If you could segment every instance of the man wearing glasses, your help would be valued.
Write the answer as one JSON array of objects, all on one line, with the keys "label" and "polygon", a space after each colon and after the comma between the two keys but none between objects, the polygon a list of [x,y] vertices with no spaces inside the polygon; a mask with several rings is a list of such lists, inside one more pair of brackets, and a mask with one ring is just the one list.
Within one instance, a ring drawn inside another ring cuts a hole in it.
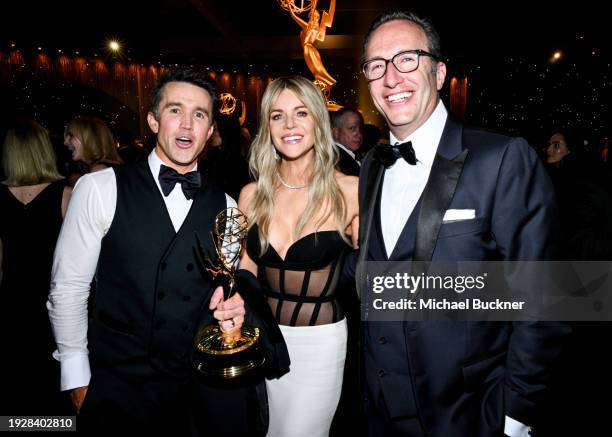
[{"label": "man wearing glasses", "polygon": [[[434,261],[533,260],[550,259],[555,211],[551,184],[536,155],[524,140],[467,128],[450,118],[439,96],[446,74],[446,65],[442,60],[438,35],[430,22],[411,13],[395,11],[378,16],[365,37],[362,69],[375,105],[390,127],[390,145],[379,145],[365,157],[360,178],[360,252],[356,267],[357,285],[363,298],[367,261]],[[546,385],[549,366],[556,358],[569,328],[561,323],[430,321],[421,322],[395,321],[364,323],[364,338],[366,405],[369,434],[373,436],[421,436],[442,437],[527,436],[531,425],[537,420],[538,406]]]}]

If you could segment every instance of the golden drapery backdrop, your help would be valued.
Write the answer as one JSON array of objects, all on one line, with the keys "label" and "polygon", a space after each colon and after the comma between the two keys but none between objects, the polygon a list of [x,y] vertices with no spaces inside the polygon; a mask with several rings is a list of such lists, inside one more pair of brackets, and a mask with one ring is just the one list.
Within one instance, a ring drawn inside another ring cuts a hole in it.
[{"label": "golden drapery backdrop", "polygon": [[[108,61],[97,57],[91,58],[61,54],[56,57],[52,57],[42,52],[32,56],[24,56],[18,49],[7,53],[0,51],[0,87],[10,85],[17,76],[27,74],[42,83],[53,85],[68,83],[86,88],[94,88],[117,99],[138,115],[138,132],[133,132],[140,136],[146,136],[149,132],[146,120],[146,114],[150,105],[150,93],[160,76],[170,67]],[[235,72],[216,71],[206,67],[193,67],[206,69],[209,75],[216,83],[218,93],[230,93],[240,101],[245,103],[248,121],[255,125],[263,91],[271,80],[270,76],[251,75]]]},{"label": "golden drapery backdrop", "polygon": [[452,77],[450,83],[450,112],[461,121],[465,120],[467,104],[467,77],[462,78]]}]

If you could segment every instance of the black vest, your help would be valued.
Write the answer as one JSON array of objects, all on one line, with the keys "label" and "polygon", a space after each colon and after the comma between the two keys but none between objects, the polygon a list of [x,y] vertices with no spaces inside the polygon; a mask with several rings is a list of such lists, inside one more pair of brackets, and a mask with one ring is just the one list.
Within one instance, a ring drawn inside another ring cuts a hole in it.
[{"label": "black vest", "polygon": [[96,278],[97,284],[88,338],[92,368],[98,364],[126,375],[148,377],[153,370],[177,376],[187,374],[190,365],[188,359],[196,329],[200,324],[213,322],[208,310],[213,279],[198,265],[195,253],[196,231],[209,254],[214,252],[210,234],[216,214],[227,206],[224,193],[206,185],[200,189],[185,220],[177,234],[174,229],[161,194],[151,174],[148,161],[116,168],[117,192],[116,211],[110,229],[102,241]]},{"label": "black vest", "polygon": [[[412,383],[411,370],[409,366],[409,353],[406,342],[406,322],[370,322],[364,324],[365,362],[365,374],[368,390],[373,397],[372,402],[378,404],[381,396],[391,419],[410,417],[416,417],[418,413],[416,398]],[[420,197],[402,231],[389,258],[384,244],[381,221],[381,201],[383,184],[381,180],[377,195],[373,220],[373,231],[370,235],[368,261],[408,261],[412,259],[414,253],[415,237],[422,196]]]}]

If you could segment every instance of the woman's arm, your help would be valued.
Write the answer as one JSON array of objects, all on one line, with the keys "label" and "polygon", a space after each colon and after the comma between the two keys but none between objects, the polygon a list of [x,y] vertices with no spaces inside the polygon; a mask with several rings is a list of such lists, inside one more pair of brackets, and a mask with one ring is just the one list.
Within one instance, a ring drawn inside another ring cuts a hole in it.
[{"label": "woman's arm", "polygon": [[[255,192],[256,187],[256,183],[253,182],[246,185],[241,191],[239,197],[238,203],[238,207],[244,214],[248,207]],[[244,249],[239,262],[239,268],[248,270],[256,276],[257,276],[257,265],[249,256],[246,249]]]},{"label": "woman's arm", "polygon": [[347,176],[337,171],[337,178],[339,186],[345,201],[346,209],[346,234],[351,236],[354,249],[358,249],[359,221],[358,188],[358,177],[354,176]]},{"label": "woman's arm", "polygon": [[63,191],[61,208],[62,218],[65,217],[65,214],[67,210],[71,194],[72,194],[72,188],[68,186],[66,186]]}]

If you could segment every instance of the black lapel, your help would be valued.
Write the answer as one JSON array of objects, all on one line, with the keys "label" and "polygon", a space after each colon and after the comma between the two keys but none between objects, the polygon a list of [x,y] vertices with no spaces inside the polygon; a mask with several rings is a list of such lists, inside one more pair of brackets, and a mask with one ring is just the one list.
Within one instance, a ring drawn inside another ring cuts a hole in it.
[{"label": "black lapel", "polygon": [[369,259],[380,261],[387,261],[389,260],[383,234],[382,225],[381,205],[382,191],[384,183],[384,170],[383,172],[383,176],[374,195],[376,196],[375,200],[374,215],[372,219],[372,224],[374,233],[370,235],[368,242],[368,249],[370,254]]},{"label": "black lapel", "polygon": [[348,152],[338,145],[335,146],[339,154],[339,158],[338,162],[336,166],[341,172],[347,175],[355,176],[359,176],[360,172],[360,167],[356,160],[351,156]]},{"label": "black lapel", "polygon": [[413,261],[430,261],[434,251],[444,214],[451,202],[468,153],[467,148],[452,160],[448,160],[441,155],[437,154],[434,160],[429,178],[423,194],[422,204],[417,225],[415,248]]},{"label": "black lapel", "polygon": [[[359,297],[362,298],[362,287],[365,283],[366,275],[366,268],[365,264],[368,254],[374,215],[376,208],[371,203],[372,201],[376,202],[376,196],[379,190],[384,172],[384,167],[375,159],[371,156],[367,177],[364,189],[364,195],[360,197],[364,203],[368,201],[369,205],[361,204],[360,209],[359,242],[360,246],[359,255],[356,268],[356,286]],[[367,165],[365,161],[363,165]]]},{"label": "black lapel", "polygon": [[[422,196],[415,238],[415,246],[411,274],[417,276],[427,273],[437,241],[438,234],[446,211],[452,200],[468,153],[468,149],[463,149],[462,134],[463,130],[462,125],[448,117],[427,183]],[[404,321],[404,329],[408,330],[415,329],[416,323]],[[407,298],[415,300],[422,290],[420,289],[413,293],[409,293]],[[405,316],[409,315],[405,311]]]},{"label": "black lapel", "polygon": [[413,261],[431,261],[443,217],[453,197],[468,151],[463,146],[463,125],[448,116],[432,166],[428,181],[423,192],[421,208],[417,224],[414,256]]}]

